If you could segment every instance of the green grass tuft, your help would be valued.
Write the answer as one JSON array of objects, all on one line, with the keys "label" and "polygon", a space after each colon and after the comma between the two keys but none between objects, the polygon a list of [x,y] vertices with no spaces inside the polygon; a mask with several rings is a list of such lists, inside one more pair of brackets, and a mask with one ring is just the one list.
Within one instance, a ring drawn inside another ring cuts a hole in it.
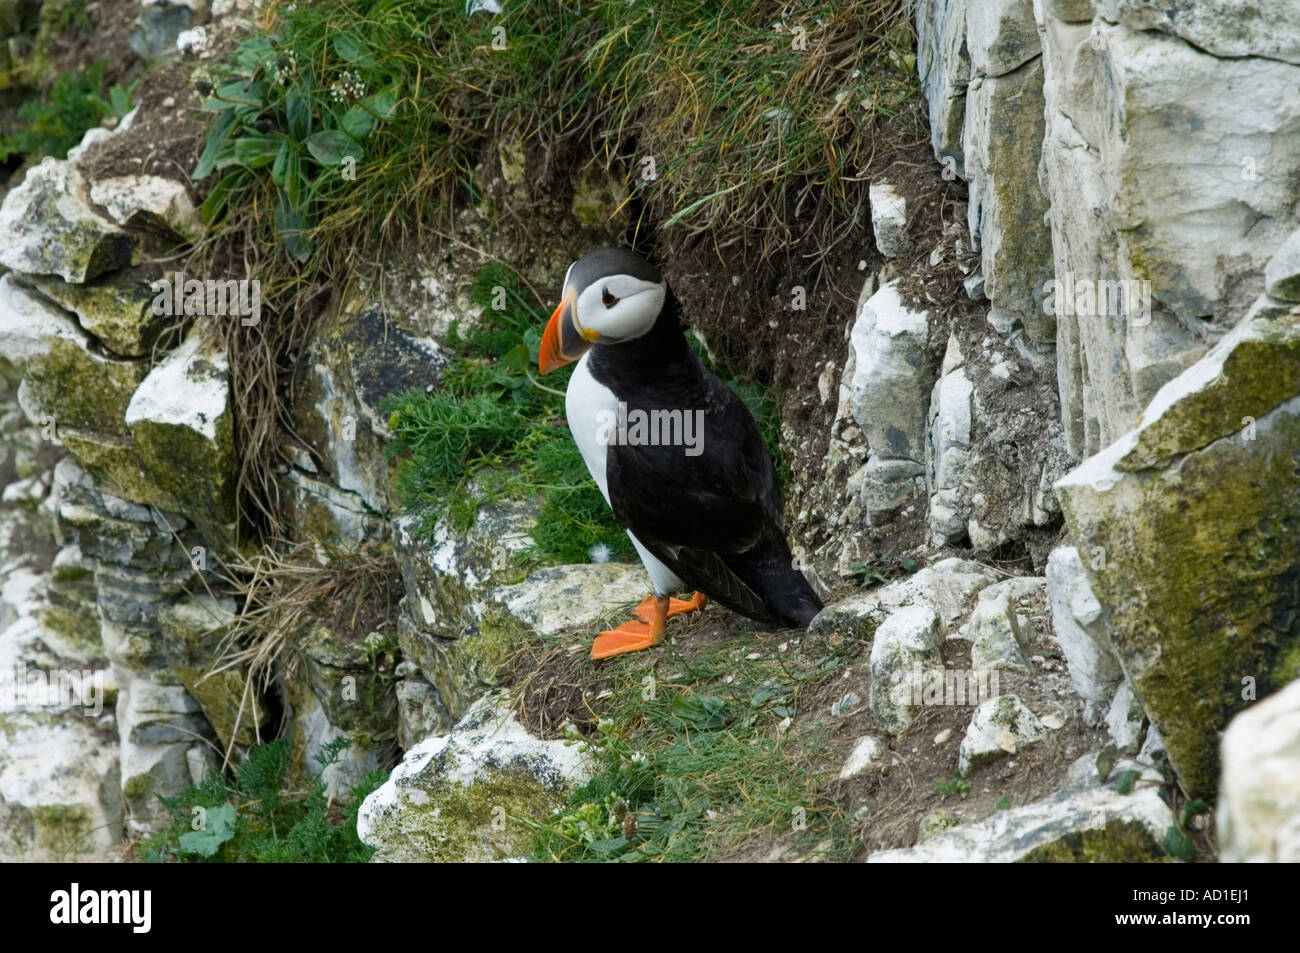
[{"label": "green grass tuft", "polygon": [[[387,779],[387,772],[371,771],[351,791],[343,803],[329,803],[322,780],[297,778],[291,767],[291,750],[288,740],[282,739],[254,747],[231,778],[210,770],[202,783],[172,798],[162,799],[174,817],[170,827],[145,839],[140,851],[148,862],[367,862],[374,852],[357,837],[357,812],[363,799]],[[321,770],[336,762],[349,741],[341,738],[325,746],[320,757]]]},{"label": "green grass tuft", "polygon": [[[617,164],[669,227],[724,235],[746,229],[763,234],[765,249],[794,233],[809,196],[851,215],[883,122],[906,115],[916,93],[914,42],[906,0],[816,0],[808,4],[715,0],[654,4],[609,0],[580,4],[550,0],[506,4],[503,14],[466,16],[464,0],[359,0],[348,4],[275,5],[266,30],[244,41],[229,63],[212,69],[208,102],[216,117],[195,177],[218,180],[205,212],[214,221],[228,203],[252,205],[256,193],[294,257],[306,260],[317,248],[336,258],[357,247],[382,249],[388,240],[430,226],[450,228],[458,195],[476,195],[475,168],[492,136],[519,136],[548,146],[579,133]],[[341,174],[344,159],[355,160],[355,177]]]},{"label": "green grass tuft", "polygon": [[838,674],[839,658],[816,661],[785,653],[755,637],[736,637],[725,642],[695,646],[689,658],[666,647],[653,669],[633,663],[613,669],[609,700],[593,735],[582,742],[572,729],[573,743],[589,744],[598,767],[595,778],[574,792],[566,809],[536,826],[533,860],[574,862],[694,862],[779,845],[836,857],[850,856],[859,845],[852,832],[849,811],[824,789],[834,759],[827,754],[828,725],[808,717],[791,726],[799,696]]}]

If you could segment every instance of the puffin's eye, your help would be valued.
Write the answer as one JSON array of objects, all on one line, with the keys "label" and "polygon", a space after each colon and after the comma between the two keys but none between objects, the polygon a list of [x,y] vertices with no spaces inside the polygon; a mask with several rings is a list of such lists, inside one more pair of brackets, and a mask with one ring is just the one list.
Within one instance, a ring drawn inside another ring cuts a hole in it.
[{"label": "puffin's eye", "polygon": [[602,289],[602,303],[607,309],[612,307],[620,300],[614,296],[606,289]]}]

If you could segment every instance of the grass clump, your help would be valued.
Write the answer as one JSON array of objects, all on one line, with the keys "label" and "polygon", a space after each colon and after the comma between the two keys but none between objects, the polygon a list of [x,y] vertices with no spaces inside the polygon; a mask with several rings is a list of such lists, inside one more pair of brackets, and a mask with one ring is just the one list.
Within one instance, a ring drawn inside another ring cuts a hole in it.
[{"label": "grass clump", "polygon": [[[573,793],[567,806],[554,817],[536,825],[532,859],[539,861],[592,862],[691,862],[722,859],[760,859],[776,847],[847,859],[859,846],[851,830],[850,811],[826,788],[837,764],[828,747],[829,726],[810,717],[793,721],[801,697],[838,673],[839,658],[811,661],[751,635],[691,647],[689,657],[667,644],[654,662],[633,661],[614,670],[599,694],[607,700],[585,741],[572,724],[567,728],[575,743],[590,745],[598,770],[593,779]],[[530,690],[530,680],[553,673],[545,662],[518,684],[526,705],[548,701]],[[567,646],[541,641],[553,661],[568,656]]]},{"label": "grass clump", "polygon": [[[368,772],[341,802],[331,802],[326,796],[326,785],[318,778],[298,778],[292,770],[289,741],[283,739],[254,747],[231,776],[210,771],[200,785],[164,801],[174,820],[169,828],[146,838],[140,851],[148,862],[235,862],[326,863],[367,862],[374,852],[357,837],[357,812],[364,798],[387,779],[386,771]],[[342,737],[324,747],[318,759],[322,771],[337,761],[349,742]]]},{"label": "grass clump", "polygon": [[[317,627],[324,626],[339,640],[364,645],[375,676],[379,676],[378,656],[388,653],[397,628],[398,602],[405,592],[389,544],[367,543],[355,549],[340,549],[324,544],[304,543],[282,554],[267,547],[250,558],[234,558],[220,566],[217,577],[237,599],[238,614],[221,639],[209,678],[231,671],[239,674],[244,687],[228,750],[222,753],[227,763],[236,755],[234,740],[241,726],[250,726],[258,741],[281,733],[288,725],[274,722],[276,682],[293,682],[301,668],[303,642]],[[388,683],[386,676],[372,681],[371,688]],[[367,706],[373,710],[378,700],[368,697]]]},{"label": "grass clump", "polygon": [[970,790],[970,785],[961,774],[960,771],[955,771],[951,780],[940,778],[934,779],[932,787],[935,792],[947,797],[954,795],[964,797]]},{"label": "grass clump", "polygon": [[[218,112],[196,178],[224,169],[210,212],[217,211],[239,187],[267,188],[281,233],[302,258],[316,242],[335,252],[358,245],[379,248],[388,239],[428,224],[450,225],[457,195],[471,194],[480,150],[493,136],[510,133],[546,146],[581,134],[612,164],[617,160],[667,225],[715,233],[723,246],[736,230],[757,230],[769,245],[798,231],[800,214],[821,202],[851,215],[885,124],[899,119],[910,134],[920,123],[909,105],[915,98],[913,35],[905,0],[816,0],[809,4],[715,0],[652,4],[605,0],[583,5],[547,0],[504,5],[503,13],[466,15],[463,0],[361,0],[347,4],[275,5],[266,31],[243,42],[228,65],[213,72],[208,108]],[[346,156],[356,160],[356,176],[347,179],[336,168]]]}]

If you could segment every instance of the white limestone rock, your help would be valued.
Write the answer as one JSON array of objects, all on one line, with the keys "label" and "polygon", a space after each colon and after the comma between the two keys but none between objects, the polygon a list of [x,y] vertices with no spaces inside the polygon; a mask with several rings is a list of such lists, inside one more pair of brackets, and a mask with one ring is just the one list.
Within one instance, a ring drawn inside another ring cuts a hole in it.
[{"label": "white limestone rock", "polygon": [[[1070,24],[1048,14],[1043,20],[1044,92],[1047,128],[1040,180],[1050,199],[1056,279],[1090,283],[1150,281],[1136,315],[1097,307],[1076,315],[1058,314],[1063,414],[1071,453],[1080,458],[1095,453],[1125,432],[1162,385],[1198,359],[1215,337],[1237,324],[1264,286],[1264,265],[1300,222],[1300,101],[1282,92],[1300,85],[1300,66],[1276,56],[1294,30],[1277,33],[1266,27],[1289,3],[1251,17],[1223,14],[1237,4],[1197,4],[1169,20],[1166,4],[1114,0],[1107,5],[1119,22],[1108,22],[1105,11],[1089,25]],[[1207,33],[1201,29],[1217,16],[1219,25]],[[1213,56],[1215,48],[1238,52]]]},{"label": "white limestone rock", "polygon": [[1053,631],[1064,656],[1074,688],[1085,701],[1084,723],[1097,726],[1123,678],[1119,663],[1111,646],[1101,606],[1093,593],[1077,549],[1072,546],[1054,549],[1049,556],[1046,568],[1047,587],[1052,613]]},{"label": "white limestone rock", "polygon": [[927,405],[935,371],[927,352],[929,315],[904,305],[895,281],[877,290],[863,305],[853,327],[850,338],[855,360],[852,413],[866,435],[873,455],[887,459],[923,461]]},{"label": "white limestone rock", "polygon": [[1134,30],[1153,30],[1179,37],[1195,47],[1221,58],[1260,57],[1300,64],[1300,2],[1292,0],[1199,0],[1195,2],[1175,4],[1164,0],[1094,0],[1097,14],[1110,22],[1123,24]]},{"label": "white limestone rock", "polygon": [[96,180],[90,184],[90,196],[93,202],[104,208],[115,222],[123,226],[138,226],[142,224],[162,225],[189,241],[197,241],[204,233],[204,224],[184,183],[157,175],[134,174]]},{"label": "white limestone rock", "polygon": [[886,258],[897,258],[907,253],[911,247],[907,232],[907,211],[906,200],[896,186],[887,182],[873,182],[868,189],[874,239],[878,250]]},{"label": "white limestone rock", "polygon": [[870,656],[871,679],[870,690],[870,705],[876,725],[883,731],[895,735],[904,733],[912,722],[920,705],[921,675],[925,670],[941,667],[942,659],[939,649],[942,639],[938,614],[928,604],[906,605],[893,611],[876,630]]},{"label": "white limestone rock", "polygon": [[112,222],[100,217],[86,202],[86,184],[73,162],[48,157],[28,170],[22,183],[9,191],[0,207],[0,233],[6,237],[0,245],[0,265],[14,271],[38,275],[57,275],[67,282],[83,283],[130,262],[131,243],[125,233]]},{"label": "white limestone rock", "polygon": [[180,501],[182,512],[215,542],[233,538],[236,515],[235,488],[238,466],[235,456],[233,410],[229,363],[223,347],[214,340],[213,329],[198,321],[182,343],[150,372],[132,397],[125,416],[132,438],[155,483]]},{"label": "white limestone rock", "polygon": [[960,491],[972,443],[975,396],[974,386],[965,372],[964,360],[955,337],[950,336],[941,371],[942,375],[932,390],[927,425],[927,490],[930,496],[929,522],[932,539],[936,545],[946,545],[965,532],[969,508]]},{"label": "white limestone rock", "polygon": [[973,74],[980,76],[998,76],[1014,71],[1041,52],[1040,43],[1031,0],[980,0],[966,5],[966,40]]},{"label": "white limestone rock", "polygon": [[1015,695],[1002,695],[981,703],[975,712],[960,747],[958,769],[963,776],[997,759],[1020,752],[1026,747],[1039,741],[1045,736],[1047,729],[1032,711]]},{"label": "white limestone rock", "polygon": [[917,33],[917,65],[923,91],[927,99],[932,149],[953,176],[964,175],[962,134],[966,102],[966,93],[971,70],[966,34],[968,0],[921,0],[915,6],[915,22]]},{"label": "white limestone rock", "polygon": [[1004,316],[1006,322],[1018,321],[1034,342],[1052,342],[1055,338],[1055,316],[1043,310],[1043,287],[1052,276],[1052,236],[1044,220],[1050,203],[1036,182],[1044,131],[1043,64],[1038,56],[1011,72],[973,78],[968,90],[964,137],[967,179],[970,184],[968,225],[981,250],[985,290],[994,314]]},{"label": "white limestone rock", "polygon": [[148,370],[141,362],[120,360],[105,355],[78,325],[73,316],[19,283],[11,273],[0,277],[0,352],[20,370],[24,379],[18,398],[30,420],[44,424],[46,417],[52,418],[56,428],[73,428],[118,436],[128,433],[124,418],[128,402]]},{"label": "white limestone rock", "polygon": [[879,762],[886,749],[880,739],[866,734],[860,738],[850,752],[843,765],[838,777],[842,780],[860,775]]},{"label": "white limestone rock", "polygon": [[965,629],[966,636],[971,640],[971,667],[977,671],[1010,670],[1030,672],[1031,668],[1022,648],[1030,638],[1030,622],[1017,612],[1016,605],[1020,592],[1027,589],[1040,592],[1045,580],[1031,577],[998,583],[982,591]]},{"label": "white limestone rock", "polygon": [[1145,714],[1141,705],[1133,694],[1131,687],[1126,681],[1121,681],[1116,691],[1106,714],[1106,725],[1111,738],[1117,749],[1122,752],[1130,755],[1137,754],[1143,740],[1143,730],[1146,724]]},{"label": "white limestone rock", "polygon": [[1300,681],[1294,681],[1276,694],[1262,700],[1232,720],[1222,739],[1222,766],[1217,813],[1218,837],[1222,862],[1300,863]]},{"label": "white limestone rock", "polygon": [[491,589],[484,596],[487,603],[501,606],[512,615],[540,634],[554,634],[563,630],[589,627],[627,603],[638,603],[650,593],[650,583],[641,564],[603,563],[556,566],[536,570],[523,582]]},{"label": "white limestone rock", "polygon": [[[1165,837],[1175,818],[1158,795],[1159,775],[1135,763],[1123,761],[1106,784],[1098,784],[1094,770],[1075,777],[1054,795],[1032,804],[996,812],[982,821],[950,827],[909,848],[875,852],[868,857],[868,863],[1004,863],[1020,861],[1143,862],[1166,860]],[[1143,783],[1126,796],[1115,789],[1118,770],[1140,770]],[[1077,762],[1087,768],[1095,756],[1089,754]]]},{"label": "white limestone rock", "polygon": [[35,708],[0,714],[0,859],[8,863],[106,861],[122,836],[122,806],[119,793],[117,745],[105,743],[104,732],[77,711]]}]

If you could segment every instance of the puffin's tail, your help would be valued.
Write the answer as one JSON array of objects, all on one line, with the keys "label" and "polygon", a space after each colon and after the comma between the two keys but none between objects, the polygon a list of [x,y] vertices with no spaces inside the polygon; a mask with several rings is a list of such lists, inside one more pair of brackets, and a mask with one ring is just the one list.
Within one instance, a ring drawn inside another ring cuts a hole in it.
[{"label": "puffin's tail", "polygon": [[801,571],[790,566],[783,575],[781,583],[765,592],[770,608],[788,625],[805,629],[822,608],[823,604]]},{"label": "puffin's tail", "polygon": [[783,538],[776,538],[767,548],[768,552],[759,569],[757,590],[772,615],[783,626],[805,628],[824,606],[802,572],[798,569]]}]

